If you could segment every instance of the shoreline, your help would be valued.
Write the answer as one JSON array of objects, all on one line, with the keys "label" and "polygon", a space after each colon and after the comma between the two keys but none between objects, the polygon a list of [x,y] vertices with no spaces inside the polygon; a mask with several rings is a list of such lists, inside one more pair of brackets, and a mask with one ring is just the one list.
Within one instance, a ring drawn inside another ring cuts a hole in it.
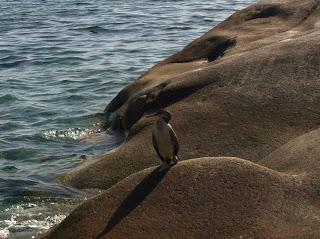
[{"label": "shoreline", "polygon": [[[187,238],[205,238],[209,236],[223,238],[318,238],[320,234],[320,209],[317,205],[320,199],[315,194],[319,179],[317,152],[318,146],[313,142],[318,136],[319,119],[317,114],[320,103],[318,92],[320,72],[319,49],[319,22],[320,14],[319,1],[308,0],[303,2],[282,0],[265,0],[237,12],[180,51],[157,64],[136,80],[121,90],[105,109],[106,118],[114,129],[129,130],[129,135],[123,144],[112,153],[100,156],[88,163],[74,169],[63,176],[62,182],[66,185],[80,189],[92,188],[105,189],[103,193],[84,202],[61,223],[39,238],[43,239],[64,238]],[[184,160],[162,174],[155,166],[160,163],[150,141],[150,129],[153,121],[143,116],[160,108],[165,108],[172,113],[172,124],[180,141],[180,157]],[[143,98],[147,94],[152,96],[152,101],[148,102]],[[305,167],[301,161],[305,160],[313,167]],[[300,157],[294,158],[296,152]]]}]

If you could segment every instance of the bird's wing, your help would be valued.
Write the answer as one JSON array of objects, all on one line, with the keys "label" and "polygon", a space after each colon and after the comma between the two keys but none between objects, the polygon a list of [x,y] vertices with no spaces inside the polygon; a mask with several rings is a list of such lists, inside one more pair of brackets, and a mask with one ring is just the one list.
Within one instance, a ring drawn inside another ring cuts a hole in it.
[{"label": "bird's wing", "polygon": [[169,128],[170,128],[169,132],[172,144],[173,144],[174,147],[174,151],[175,157],[178,153],[179,149],[179,144],[177,136],[175,132],[170,124],[168,124]]},{"label": "bird's wing", "polygon": [[152,134],[152,140],[153,146],[158,155],[161,160],[161,161],[165,161],[164,160],[159,151],[158,148],[155,136]]}]

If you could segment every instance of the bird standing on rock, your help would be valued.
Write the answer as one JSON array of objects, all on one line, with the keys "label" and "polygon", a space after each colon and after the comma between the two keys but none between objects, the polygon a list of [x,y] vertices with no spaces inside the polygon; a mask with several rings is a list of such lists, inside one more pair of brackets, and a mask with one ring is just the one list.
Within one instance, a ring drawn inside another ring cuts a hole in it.
[{"label": "bird standing on rock", "polygon": [[152,140],[155,150],[163,163],[162,169],[166,169],[171,165],[175,165],[178,161],[178,156],[177,156],[179,149],[179,145],[178,140],[176,134],[173,129],[169,122],[171,119],[171,114],[165,110],[161,110],[156,113],[150,116],[157,116],[156,122],[154,124],[152,130]]}]

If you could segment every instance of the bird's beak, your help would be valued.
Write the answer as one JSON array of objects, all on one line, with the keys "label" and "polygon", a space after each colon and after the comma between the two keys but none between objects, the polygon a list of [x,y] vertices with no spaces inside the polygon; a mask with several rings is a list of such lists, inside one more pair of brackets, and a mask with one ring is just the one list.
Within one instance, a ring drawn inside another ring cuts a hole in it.
[{"label": "bird's beak", "polygon": [[159,115],[157,114],[159,113],[151,113],[153,114],[149,114],[144,117],[149,118]]}]

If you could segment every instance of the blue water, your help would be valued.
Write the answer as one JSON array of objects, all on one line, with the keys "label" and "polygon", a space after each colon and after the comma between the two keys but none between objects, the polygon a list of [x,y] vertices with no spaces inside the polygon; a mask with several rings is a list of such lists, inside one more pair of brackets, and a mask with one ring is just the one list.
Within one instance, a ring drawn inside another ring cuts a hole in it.
[{"label": "blue water", "polygon": [[59,185],[55,180],[56,176],[73,167],[84,160],[92,160],[91,156],[104,153],[120,144],[121,137],[111,132],[100,132],[103,119],[95,114],[102,111],[106,105],[119,90],[132,81],[157,62],[174,53],[237,10],[251,4],[255,0],[211,0],[165,1],[143,0],[120,1],[46,0],[0,0],[0,231],[0,238],[29,238],[61,221],[72,208],[91,193],[76,190]]}]

